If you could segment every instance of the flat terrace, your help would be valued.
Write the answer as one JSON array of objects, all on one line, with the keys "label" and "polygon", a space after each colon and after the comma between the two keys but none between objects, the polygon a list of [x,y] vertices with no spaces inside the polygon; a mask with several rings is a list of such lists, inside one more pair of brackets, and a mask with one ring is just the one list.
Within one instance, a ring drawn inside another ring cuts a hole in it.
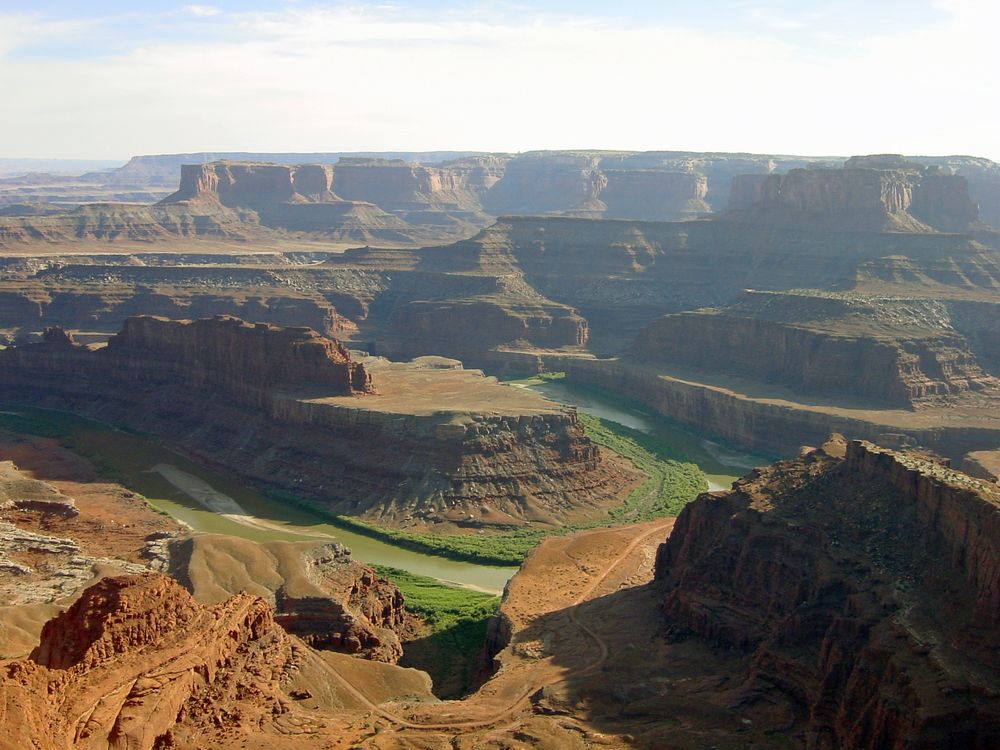
[{"label": "flat terrace", "polygon": [[463,369],[458,361],[440,357],[421,357],[409,362],[394,362],[378,357],[359,357],[358,361],[362,362],[371,373],[378,396],[325,396],[306,390],[283,389],[280,395],[309,403],[406,416],[446,418],[450,420],[476,416],[495,417],[514,417],[565,414],[569,408],[546,399],[531,391],[500,383],[493,377],[484,376],[481,370]]},{"label": "flat terrace", "polygon": [[1000,398],[979,392],[964,393],[935,400],[929,399],[914,410],[874,408],[860,399],[853,399],[847,396],[828,397],[797,393],[779,384],[761,382],[717,372],[710,373],[674,365],[645,365],[622,362],[635,369],[654,375],[661,380],[710,390],[742,400],[788,409],[806,411],[864,421],[900,429],[951,427],[989,429],[1000,431]]}]

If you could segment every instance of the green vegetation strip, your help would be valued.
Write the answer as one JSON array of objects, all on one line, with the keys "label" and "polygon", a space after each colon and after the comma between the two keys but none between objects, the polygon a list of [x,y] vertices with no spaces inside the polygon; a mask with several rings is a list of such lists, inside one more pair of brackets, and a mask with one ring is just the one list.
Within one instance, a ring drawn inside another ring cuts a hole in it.
[{"label": "green vegetation strip", "polygon": [[424,620],[430,630],[428,634],[406,644],[402,665],[422,669],[430,673],[439,696],[449,698],[462,696],[474,688],[478,673],[483,665],[483,646],[486,641],[489,620],[496,612],[500,603],[499,597],[468,589],[446,585],[434,579],[392,567],[374,566],[379,575],[392,581],[404,595],[406,609]]},{"label": "green vegetation strip", "polygon": [[[447,585],[435,579],[388,566],[375,565],[374,568],[379,575],[390,580],[398,587],[405,597],[407,610],[421,617],[434,633],[447,630],[462,622],[484,622],[496,612],[500,602],[500,597],[466,588]],[[478,644],[483,643],[480,637]]]},{"label": "green vegetation strip", "polygon": [[[579,417],[589,437],[599,446],[619,454],[631,461],[648,479],[631,492],[622,505],[609,511],[608,517],[552,529],[518,529],[497,534],[443,535],[411,532],[386,528],[355,518],[333,513],[318,503],[282,490],[268,489],[264,493],[277,502],[302,509],[335,526],[409,550],[455,560],[497,566],[519,565],[531,549],[546,537],[567,535],[581,530],[643,521],[679,513],[683,506],[709,487],[705,475],[695,464],[675,460],[676,448],[658,438],[620,424],[580,412]],[[50,416],[0,414],[0,426],[13,431],[58,438],[74,451],[89,459],[106,478],[128,486],[128,477],[79,438],[78,432],[84,425],[93,430],[95,424],[72,415],[53,412]]]},{"label": "green vegetation strip", "polygon": [[280,491],[270,493],[275,499],[301,507],[327,519],[333,524],[411,550],[458,560],[491,565],[519,565],[531,549],[546,537],[567,535],[581,530],[638,522],[678,514],[685,505],[709,487],[703,472],[695,464],[670,459],[672,448],[655,436],[581,412],[578,415],[589,437],[597,444],[630,460],[648,479],[631,492],[622,505],[609,511],[608,518],[567,525],[557,529],[522,529],[491,535],[438,535],[383,528],[357,519],[333,514],[314,503]]}]

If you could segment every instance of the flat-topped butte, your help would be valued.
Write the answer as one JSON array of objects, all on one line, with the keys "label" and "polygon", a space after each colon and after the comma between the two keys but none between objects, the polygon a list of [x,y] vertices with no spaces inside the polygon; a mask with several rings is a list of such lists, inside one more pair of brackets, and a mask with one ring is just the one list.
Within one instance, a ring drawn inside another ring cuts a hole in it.
[{"label": "flat-topped butte", "polygon": [[66,409],[164,438],[194,454],[339,513],[363,516],[395,525],[445,524],[515,526],[528,522],[558,525],[601,515],[636,478],[620,461],[608,461],[586,434],[575,412],[446,360],[429,358],[404,365],[374,358],[357,362],[342,344],[307,329],[248,324],[230,316],[191,322],[142,317],[130,319],[105,347],[76,345],[63,331],[50,330],[43,342],[0,350],[0,385],[9,403]]}]

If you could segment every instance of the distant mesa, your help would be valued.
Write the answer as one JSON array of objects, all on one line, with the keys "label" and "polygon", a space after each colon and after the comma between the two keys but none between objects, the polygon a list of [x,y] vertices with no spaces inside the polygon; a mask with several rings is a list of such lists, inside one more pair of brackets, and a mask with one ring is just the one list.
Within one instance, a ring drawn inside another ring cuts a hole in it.
[{"label": "distant mesa", "polygon": [[[795,222],[796,212],[807,211],[815,228],[822,228],[824,216],[830,228],[884,231],[985,231],[988,223],[1000,224],[1000,165],[973,157],[905,157],[890,155],[861,157],[841,158],[664,151],[566,151],[529,151],[521,154],[455,152],[363,154],[188,154],[135,157],[121,169],[69,179],[40,175],[9,179],[0,200],[0,245],[34,246],[57,243],[168,242],[191,238],[230,242],[264,241],[278,243],[297,237],[338,243],[414,247],[464,239],[502,216],[550,216],[648,221],[686,221],[736,209],[728,218],[748,220],[748,209],[768,211],[768,221]],[[818,169],[833,170],[837,176],[813,174]],[[170,195],[163,185],[179,187]]]},{"label": "distant mesa", "polygon": [[807,222],[814,228],[831,228],[890,231],[965,231],[981,226],[978,205],[970,198],[967,178],[946,172],[937,166],[923,166],[898,155],[851,157],[841,169],[794,169],[785,174],[738,175],[733,178],[729,207],[735,218],[752,218]]}]

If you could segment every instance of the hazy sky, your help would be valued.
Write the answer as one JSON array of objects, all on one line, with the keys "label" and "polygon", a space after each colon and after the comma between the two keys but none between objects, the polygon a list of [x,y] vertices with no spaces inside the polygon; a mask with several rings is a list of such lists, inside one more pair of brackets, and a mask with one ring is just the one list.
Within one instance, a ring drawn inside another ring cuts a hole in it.
[{"label": "hazy sky", "polygon": [[125,158],[133,154],[202,151],[484,150],[509,151],[549,148],[687,149],[837,155],[881,152],[977,154],[1000,160],[1000,0],[718,0],[490,2],[478,3],[426,0],[377,3],[235,2],[0,0],[0,157]]}]

